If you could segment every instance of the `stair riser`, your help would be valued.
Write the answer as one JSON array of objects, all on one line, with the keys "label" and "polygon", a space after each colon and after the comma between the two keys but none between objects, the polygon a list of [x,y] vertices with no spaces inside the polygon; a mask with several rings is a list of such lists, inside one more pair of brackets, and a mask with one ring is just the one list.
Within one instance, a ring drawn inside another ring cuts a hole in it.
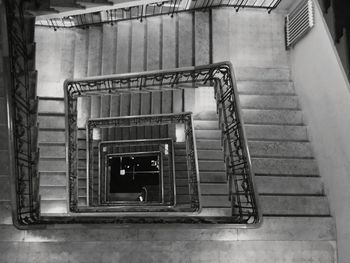
[{"label": "stair riser", "polygon": [[40,189],[41,200],[66,200],[67,196],[67,194],[66,187],[64,186],[58,187],[60,186],[51,186],[49,187],[41,186]]},{"label": "stair riser", "polygon": [[38,121],[41,129],[65,129],[65,117],[63,116],[46,116],[40,115],[38,117]]},{"label": "stair riser", "polygon": [[53,131],[47,130],[49,131],[40,130],[39,132],[38,139],[39,143],[65,143],[65,131]]},{"label": "stair riser", "polygon": [[[255,179],[257,190],[259,194],[270,195],[274,194],[279,195],[324,195],[323,185],[318,178],[296,177],[290,177],[282,178],[284,177],[262,176],[256,176]],[[222,183],[211,181],[214,183],[202,182],[202,175],[201,173],[201,193],[204,195],[215,195],[215,194],[228,192],[228,184],[224,175],[222,179]]]},{"label": "stair riser", "polygon": [[40,185],[43,186],[66,186],[67,180],[66,174],[64,173],[46,173],[42,172],[41,174],[40,172]]},{"label": "stair riser", "polygon": [[276,81],[286,81],[290,80],[290,71],[289,69],[277,68],[265,68],[243,67],[236,67],[235,70],[236,79],[240,81],[241,80],[252,80],[267,81],[271,80]]},{"label": "stair riser", "polygon": [[255,180],[257,187],[257,191],[261,194],[295,195],[324,195],[323,185],[319,178],[305,177],[291,177],[269,176],[256,176]]},{"label": "stair riser", "polygon": [[252,141],[248,141],[248,146],[252,157],[292,157],[305,158],[309,158],[313,157],[313,155],[310,143],[302,142],[274,142]]},{"label": "stair riser", "polygon": [[[307,131],[305,126],[293,126],[271,125],[250,125],[246,124],[245,127],[247,138],[257,140],[257,139],[266,140],[275,140],[304,141],[308,140],[307,135]],[[198,124],[194,127],[196,127],[196,139],[221,139],[221,131],[215,127],[215,124],[211,126],[211,124],[205,125]],[[205,129],[206,126],[209,129]]]},{"label": "stair riser", "polygon": [[[245,124],[270,124],[299,125],[303,124],[302,112],[297,110],[272,110],[242,109],[242,113]],[[217,112],[201,112],[203,113],[198,113],[194,115],[194,121],[198,121],[202,120],[217,121]],[[211,121],[211,128],[213,124]]]},{"label": "stair riser", "polygon": [[295,91],[292,82],[272,81],[238,81],[237,83],[237,87],[240,94],[244,94],[265,95],[295,95]]},{"label": "stair riser", "polygon": [[303,124],[303,120],[302,113],[301,111],[286,110],[288,111],[278,110],[255,110],[251,109],[249,110],[245,109],[247,110],[242,110],[243,118],[244,122],[247,124],[288,124],[299,125]]},{"label": "stair riser", "polygon": [[242,108],[266,109],[298,109],[299,107],[298,98],[295,96],[273,96],[253,95],[240,95],[239,97],[241,104]]},{"label": "stair riser", "polygon": [[[316,197],[294,196],[271,196],[261,195],[260,200],[262,211],[264,215],[299,215],[312,216],[316,215],[323,216],[328,216],[330,212],[327,199],[324,197]],[[209,196],[202,196],[203,207],[230,207],[230,203],[227,196]]]},{"label": "stair riser", "polygon": [[42,200],[41,203],[41,213],[43,214],[62,213],[67,213],[67,201],[63,200]]},{"label": "stair riser", "polygon": [[66,149],[65,145],[55,145],[45,144],[41,144],[40,146],[39,144],[40,152],[40,156],[43,157],[52,157],[61,158],[65,158],[65,155]]},{"label": "stair riser", "polygon": [[245,128],[248,139],[252,139],[259,140],[257,139],[266,140],[278,140],[299,141],[308,141],[307,132],[307,128],[304,126],[293,126],[271,125],[251,125],[245,124]]},{"label": "stair riser", "polygon": [[65,113],[65,105],[63,100],[39,100],[39,103],[38,112],[53,113]]},{"label": "stair riser", "polygon": [[40,159],[39,166],[39,171],[60,171],[65,172],[66,170],[66,163],[65,159]]},{"label": "stair riser", "polygon": [[283,159],[261,158],[252,158],[253,169],[256,174],[282,175],[305,176],[318,176],[318,172],[317,165],[315,160],[300,159]]}]

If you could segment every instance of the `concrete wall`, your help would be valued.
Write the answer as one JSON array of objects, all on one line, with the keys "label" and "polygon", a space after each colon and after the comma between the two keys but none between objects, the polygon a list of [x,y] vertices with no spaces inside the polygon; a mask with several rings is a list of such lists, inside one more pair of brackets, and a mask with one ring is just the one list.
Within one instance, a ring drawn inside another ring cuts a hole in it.
[{"label": "concrete wall", "polygon": [[271,68],[284,68],[289,69],[289,59],[288,52],[285,52],[284,45],[284,13],[275,11],[268,15],[266,10],[262,10],[246,9],[236,13],[232,8],[221,8],[219,9],[213,9],[213,62],[227,61],[231,61],[235,69],[242,67]]},{"label": "concrete wall", "polygon": [[319,5],[315,2],[316,6],[315,15],[316,25],[291,51],[291,61],[293,78],[297,92],[300,96],[302,106],[309,128],[310,137],[313,143],[315,152],[319,165],[320,173],[326,185],[326,189],[330,202],[332,212],[336,219],[337,227],[339,262],[349,262],[350,254],[349,246],[350,242],[350,229],[349,225],[350,219],[350,141],[349,137],[350,133],[350,99],[349,84],[343,70],[339,59],[322,15]]}]

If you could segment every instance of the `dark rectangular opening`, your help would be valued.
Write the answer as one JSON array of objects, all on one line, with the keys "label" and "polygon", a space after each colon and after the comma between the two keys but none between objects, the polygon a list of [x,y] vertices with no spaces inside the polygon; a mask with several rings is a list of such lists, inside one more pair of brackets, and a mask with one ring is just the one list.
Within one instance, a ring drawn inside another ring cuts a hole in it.
[{"label": "dark rectangular opening", "polygon": [[112,155],[108,157],[109,188],[108,199],[112,201],[133,202],[161,202],[162,197],[161,184],[160,154],[155,153],[149,154],[145,154],[131,154],[124,156],[114,156]]}]

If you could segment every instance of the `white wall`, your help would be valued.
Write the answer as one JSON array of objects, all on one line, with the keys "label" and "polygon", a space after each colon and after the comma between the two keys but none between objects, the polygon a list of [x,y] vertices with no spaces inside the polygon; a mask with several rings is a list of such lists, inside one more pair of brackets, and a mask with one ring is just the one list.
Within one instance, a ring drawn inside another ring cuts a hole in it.
[{"label": "white wall", "polygon": [[332,213],[336,217],[337,233],[338,258],[341,263],[349,262],[350,256],[350,146],[350,99],[349,84],[345,76],[335,49],[322,15],[320,7],[315,2],[315,26],[291,51],[291,61],[293,78],[297,92],[300,96],[303,111],[309,128],[310,138],[313,143],[316,156],[330,202]]}]

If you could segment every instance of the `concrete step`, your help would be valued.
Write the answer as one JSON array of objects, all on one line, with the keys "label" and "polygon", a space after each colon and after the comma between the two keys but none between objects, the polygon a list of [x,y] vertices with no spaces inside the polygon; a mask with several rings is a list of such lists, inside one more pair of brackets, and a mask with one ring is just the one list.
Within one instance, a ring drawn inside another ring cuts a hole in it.
[{"label": "concrete step", "polygon": [[162,114],[167,113],[172,113],[174,100],[173,95],[173,94],[172,90],[166,90],[161,93],[161,110]]},{"label": "concrete step", "polygon": [[[284,110],[280,109],[242,109],[243,120],[247,124],[269,124],[298,125],[303,125],[303,120],[302,111],[289,109]],[[207,111],[194,114],[193,118],[195,122],[200,121],[211,121],[210,127],[214,127],[214,121],[218,121],[218,114],[214,111]]]},{"label": "concrete step", "polygon": [[101,74],[102,56],[102,27],[100,26],[90,26],[88,30],[88,51],[87,72],[87,76],[97,76]]},{"label": "concrete step", "polygon": [[313,158],[313,153],[309,142],[304,142],[274,141],[248,141],[248,146],[252,157],[276,157],[281,158],[285,157],[296,158]]},{"label": "concrete step", "polygon": [[61,172],[65,172],[66,170],[66,160],[62,158],[59,158],[55,157],[53,158],[40,158],[39,167],[39,171],[42,172],[54,172],[58,171]]},{"label": "concrete step", "polygon": [[91,96],[91,103],[90,110],[91,110],[89,118],[98,118],[100,117],[101,105],[101,96]]},{"label": "concrete step", "polygon": [[91,111],[91,97],[89,96],[81,96],[83,97],[78,97],[77,102],[77,127],[80,128],[85,128],[87,119],[90,117]]},{"label": "concrete step", "polygon": [[69,79],[74,78],[74,59],[75,47],[76,33],[74,29],[65,29],[64,32],[64,38],[61,49],[61,81],[63,81],[66,79],[71,78]]},{"label": "concrete step", "polygon": [[266,110],[246,109],[242,109],[242,113],[245,124],[273,124],[296,125],[303,125],[303,120],[302,111],[298,110]]},{"label": "concrete step", "polygon": [[310,215],[325,216],[329,216],[330,214],[329,206],[327,198],[323,196],[273,196],[275,195],[269,196],[265,195],[260,197],[262,209],[264,215],[290,215],[288,216],[297,215],[301,215],[306,216]]},{"label": "concrete step", "polygon": [[238,240],[244,240],[283,240],[335,240],[336,236],[335,220],[331,217],[272,217],[264,216],[264,223],[258,229],[238,229]]},{"label": "concrete step", "polygon": [[210,64],[210,52],[211,52],[209,48],[210,46],[210,17],[209,12],[203,12],[199,11],[194,13],[194,25],[195,23],[194,32],[194,49],[195,65],[205,65]]},{"label": "concrete step", "polygon": [[[306,126],[278,125],[256,125],[246,124],[245,128],[248,140],[250,139],[255,140],[263,140],[298,141],[308,141],[307,130]],[[206,126],[211,129],[202,129],[196,128],[196,139],[221,139],[221,132],[219,129],[215,129],[216,123],[215,121],[206,121],[210,123],[204,124],[198,124],[198,122],[207,122],[205,121],[196,121],[195,127]]]},{"label": "concrete step", "polygon": [[[64,241],[52,242],[39,242],[35,245],[41,249],[48,247],[52,252],[45,254],[45,261],[52,262],[58,258],[68,261],[70,257],[74,257],[78,263],[86,261],[86,255],[88,252],[90,258],[96,258],[100,257],[101,253],[108,258],[117,253],[121,259],[130,262],[136,262],[150,258],[156,262],[161,262],[165,256],[173,258],[177,258],[179,263],[187,260],[191,262],[198,260],[212,262],[216,262],[219,256],[223,262],[228,262],[233,258],[239,258],[243,262],[269,262],[272,258],[277,262],[311,262],[313,261],[325,263],[337,262],[335,242],[331,241],[286,241],[282,242],[273,240],[269,241],[255,241],[233,242],[234,238],[230,238],[232,230],[225,231],[221,230],[194,230],[199,234],[195,235],[186,229],[188,233],[181,235],[186,231],[182,230],[178,232],[174,230],[169,233],[162,228],[158,230],[160,237],[165,240],[157,241],[152,240],[152,235],[158,236],[155,232],[157,228],[151,228],[151,230],[136,230],[114,229],[109,231],[96,229],[88,230],[82,228],[74,231],[70,230],[55,230],[55,237],[49,235],[53,230],[42,230],[43,236],[39,241],[59,239]],[[10,242],[7,247],[4,253],[4,257],[9,258],[16,254],[23,255],[17,251],[22,251],[29,246],[27,242]],[[25,254],[27,259],[35,259],[43,255],[31,249]],[[23,240],[33,241],[38,240],[34,233]],[[83,241],[89,244],[93,244],[94,250],[89,246],[82,245]],[[111,249],[109,245],[112,241],[116,248]],[[139,253],[135,253],[135,248],[142,253],[142,260]],[[141,241],[137,240],[135,236],[139,236],[141,232]],[[67,251],[71,251],[68,257],[66,255]],[[182,248],[175,250],[174,246]],[[131,243],[134,248],[129,248]],[[165,238],[166,235],[170,237]]]},{"label": "concrete step", "polygon": [[67,213],[67,201],[65,200],[42,200],[41,203],[41,213],[44,214],[52,214]]},{"label": "concrete step", "polygon": [[323,183],[322,183],[320,178],[314,177],[292,177],[270,176],[256,176],[255,181],[257,186],[257,190],[260,194],[264,194],[289,195],[324,195]]},{"label": "concrete step", "polygon": [[88,54],[88,30],[82,29],[77,29],[75,30],[76,34],[75,48],[74,59],[74,78],[78,78],[85,77],[87,76]]},{"label": "concrete step", "polygon": [[202,195],[216,195],[221,194],[223,195],[228,194],[228,187],[227,183],[203,183],[201,182],[200,186]]},{"label": "concrete step", "polygon": [[193,114],[193,117],[194,121],[198,121],[202,120],[209,121],[217,121],[218,119],[218,113],[217,115],[216,111],[203,111],[201,112],[200,112]]},{"label": "concrete step", "polygon": [[289,81],[252,81],[248,80],[246,81],[238,81],[237,83],[237,87],[239,94],[265,95],[295,95],[295,92],[293,82]]},{"label": "concrete step", "polygon": [[145,70],[145,51],[146,43],[145,39],[146,35],[146,23],[140,24],[140,21],[136,20],[132,20],[131,22],[130,20],[131,26],[131,40],[132,38],[131,45],[131,64],[130,66],[131,72],[140,72]]},{"label": "concrete step", "polygon": [[39,144],[40,152],[40,156],[43,157],[52,157],[61,158],[65,158],[66,149],[65,144],[59,143],[41,143]]},{"label": "concrete step", "polygon": [[220,150],[222,149],[221,142],[220,140],[209,140],[197,139],[196,143],[197,145],[197,149],[200,150]]},{"label": "concrete step", "polygon": [[140,115],[141,99],[141,94],[139,93],[133,93],[132,95],[131,93],[130,103],[130,107],[131,107],[130,111],[130,115],[133,116],[135,116]]},{"label": "concrete step", "polygon": [[[287,216],[317,216],[329,216],[330,214],[327,198],[322,196],[290,196],[260,195],[260,200],[262,211],[264,215]],[[228,209],[231,205],[228,199],[227,195],[202,195],[202,201],[203,207],[213,207],[211,208],[228,207]]]},{"label": "concrete step", "polygon": [[130,48],[131,44],[130,42],[131,36],[131,25],[130,21],[122,21],[117,24],[117,33],[116,54],[116,73],[125,73],[130,71],[130,56],[131,52]]},{"label": "concrete step", "polygon": [[193,33],[193,17],[191,13],[184,12],[182,13],[177,14],[178,24],[178,50],[182,52],[178,52],[178,67],[194,66],[193,65],[193,55],[194,57],[193,50],[193,37],[192,39]]},{"label": "concrete step", "polygon": [[[100,225],[96,226],[92,225],[88,228],[82,227],[77,227],[74,229],[58,228],[46,230],[36,230],[27,231],[25,241],[29,242],[34,241],[38,242],[43,241],[56,241],[76,243],[77,242],[103,242],[117,240],[125,242],[124,239],[129,241],[133,240],[137,240],[157,242],[161,243],[185,241],[207,241],[219,240],[223,245],[225,241],[232,243],[240,243],[232,241],[243,240],[247,241],[260,240],[265,242],[269,241],[301,241],[324,240],[335,240],[335,225],[334,220],[330,217],[300,217],[296,218],[284,217],[264,217],[264,223],[258,229],[233,229],[228,226],[212,228],[205,226],[185,226],[179,229],[179,225],[160,227],[145,226],[134,228],[121,228],[116,226]],[[38,231],[39,231],[41,240],[38,240]],[[6,227],[2,226],[2,232]],[[300,262],[308,262],[306,261],[297,261]]]},{"label": "concrete step", "polygon": [[196,129],[195,132],[196,139],[207,139],[211,140],[213,139],[220,140],[221,138],[221,130],[213,130],[215,129],[209,130],[202,130]]},{"label": "concrete step", "polygon": [[[256,176],[255,179],[257,190],[259,194],[270,195],[313,195],[323,195],[324,193],[323,185],[320,178],[303,177],[289,177],[267,176]],[[225,177],[221,183],[215,182],[207,183],[209,182],[201,182],[201,194],[206,195],[224,194],[228,193],[228,185]]]},{"label": "concrete step", "polygon": [[46,130],[40,129],[38,135],[38,142],[41,143],[65,143],[65,131],[63,130],[59,130],[53,129],[55,130],[49,129]]},{"label": "concrete step", "polygon": [[282,175],[305,176],[318,176],[319,174],[317,164],[314,159],[294,159],[272,158],[252,158],[253,169],[256,174],[271,175]]},{"label": "concrete step", "polygon": [[61,114],[65,113],[65,104],[63,98],[55,98],[41,97],[43,98],[39,98],[38,111],[38,112],[43,113],[61,113]]},{"label": "concrete step", "polygon": [[235,67],[234,71],[235,73],[236,79],[240,81],[242,80],[267,81],[287,81],[291,79],[290,74],[290,70],[287,68],[270,68],[248,67]]},{"label": "concrete step", "polygon": [[161,45],[161,17],[151,17],[147,19],[146,26],[146,35],[145,37],[147,42],[146,53],[146,69],[149,70],[155,70],[160,69],[161,65]]},{"label": "concrete step", "polygon": [[117,26],[113,26],[109,24],[103,24],[102,27],[102,39],[102,57],[101,74],[104,75],[114,74],[116,71],[115,66],[116,68],[116,46],[114,45],[117,41],[116,36],[117,38]]},{"label": "concrete step", "polygon": [[[204,183],[226,183],[227,181],[227,176],[225,171],[217,172],[219,171],[212,171],[208,172],[200,171],[200,181]],[[178,174],[177,172],[176,174]]]},{"label": "concrete step", "polygon": [[199,120],[195,119],[194,122],[194,128],[197,130],[218,130],[219,128],[219,124],[218,120]]},{"label": "concrete step", "polygon": [[205,171],[213,171],[217,172],[221,171],[225,171],[225,167],[224,162],[220,160],[221,161],[214,161],[204,160],[206,161],[199,160],[198,163],[200,172]]},{"label": "concrete step", "polygon": [[198,160],[219,160],[223,161],[224,159],[224,155],[222,150],[198,150],[197,152]]},{"label": "concrete step", "polygon": [[43,186],[66,186],[67,182],[66,172],[40,172],[40,185]]},{"label": "concrete step", "polygon": [[66,186],[42,186],[41,184],[40,189],[41,200],[66,200],[67,198],[67,191]]},{"label": "concrete step", "polygon": [[307,126],[287,125],[263,125],[245,124],[245,128],[246,134],[248,139],[261,140],[273,140],[304,141],[308,141],[307,130]]},{"label": "concrete step", "polygon": [[177,15],[175,15],[175,17],[166,16],[162,16],[162,48],[161,52],[162,52],[161,56],[162,60],[162,68],[165,69],[169,69],[176,68],[177,61],[176,52],[177,44],[176,39],[177,35],[176,30],[177,19]]},{"label": "concrete step", "polygon": [[55,114],[57,115],[51,114],[47,114],[39,113],[38,117],[39,127],[42,129],[65,129],[65,116],[62,114]]},{"label": "concrete step", "polygon": [[299,107],[298,97],[293,95],[239,95],[239,97],[241,104],[241,106],[244,110],[244,108],[249,109],[298,109]]},{"label": "concrete step", "polygon": [[179,113],[184,111],[184,98],[183,100],[184,94],[184,90],[182,89],[176,89],[178,90],[173,90],[173,107],[172,112],[175,113]]}]

